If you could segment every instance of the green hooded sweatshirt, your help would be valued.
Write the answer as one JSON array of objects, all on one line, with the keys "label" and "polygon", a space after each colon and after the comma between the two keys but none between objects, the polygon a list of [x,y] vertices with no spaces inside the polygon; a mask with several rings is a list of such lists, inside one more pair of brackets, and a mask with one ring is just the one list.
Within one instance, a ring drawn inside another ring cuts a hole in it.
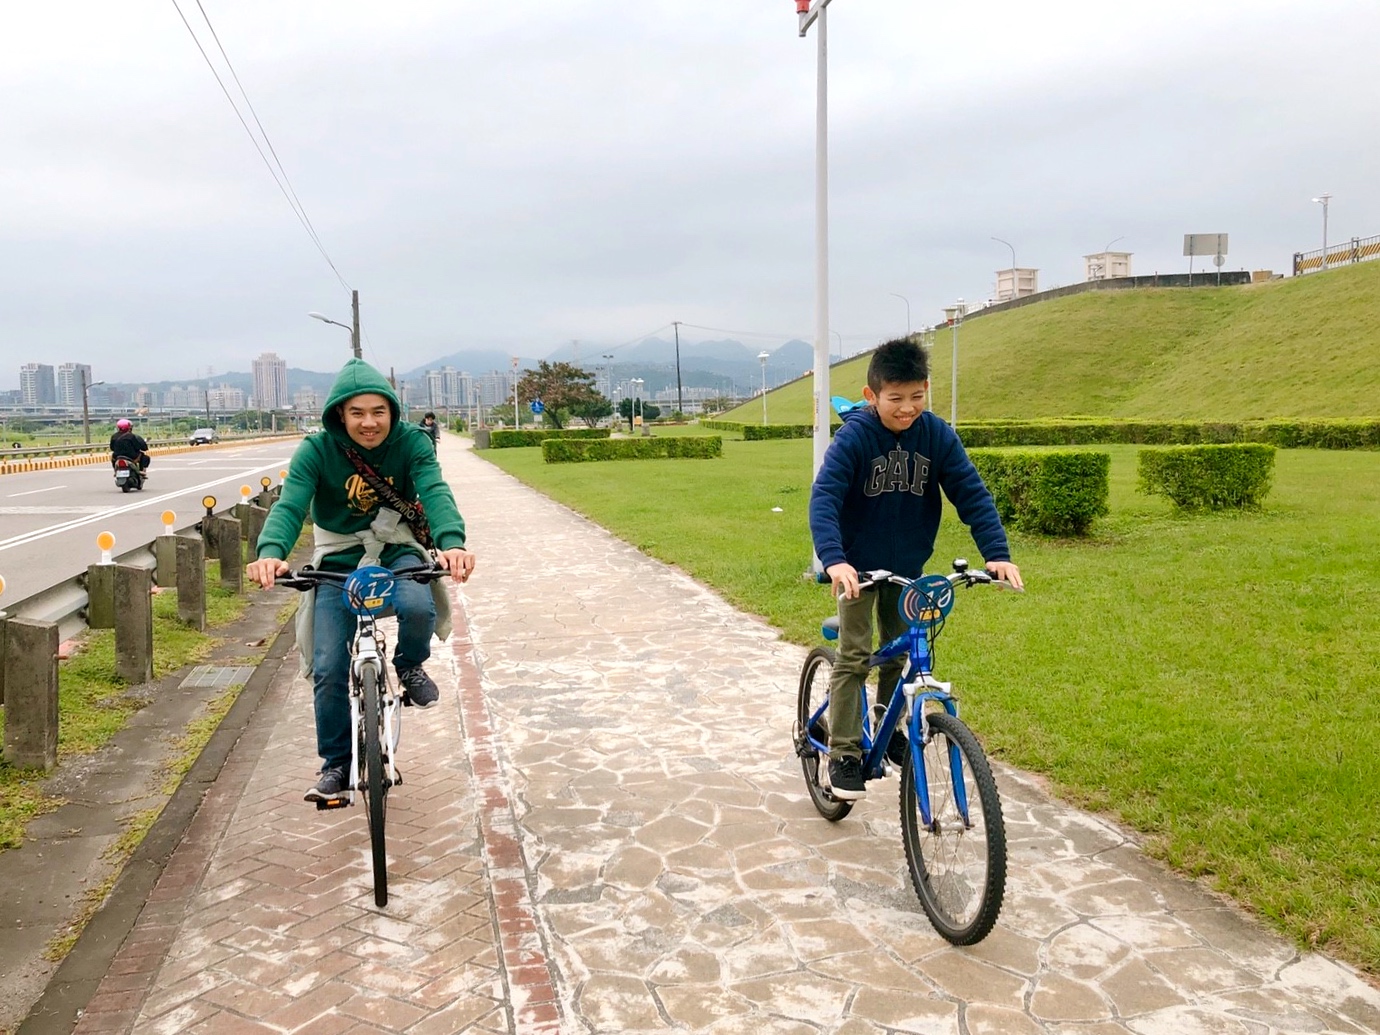
[{"label": "green hooded sweatshirt", "polygon": [[[367,464],[406,499],[420,499],[438,550],[464,547],[466,530],[450,488],[445,481],[430,437],[422,427],[402,420],[398,398],[386,378],[361,359],[352,359],[345,365],[330,391],[322,416],[323,432],[304,439],[294,453],[280,497],[270,512],[257,543],[257,557],[286,559],[299,537],[309,508],[315,526],[349,535],[366,529],[379,514],[382,502],[355,469],[343,451],[347,445],[356,449]],[[375,393],[387,399],[392,417],[388,435],[375,448],[365,448],[349,438],[339,411],[340,403],[363,393]],[[319,566],[328,570],[353,570],[363,555],[363,546],[327,556]],[[416,549],[405,545],[389,545],[381,556],[387,566]]]}]

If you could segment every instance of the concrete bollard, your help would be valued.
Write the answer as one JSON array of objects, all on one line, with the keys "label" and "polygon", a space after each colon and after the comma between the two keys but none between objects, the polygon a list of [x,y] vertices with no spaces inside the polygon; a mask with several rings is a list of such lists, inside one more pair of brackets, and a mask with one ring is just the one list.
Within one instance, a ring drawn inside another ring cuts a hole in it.
[{"label": "concrete bollard", "polygon": [[246,554],[251,560],[256,556],[257,546],[257,541],[261,533],[269,511],[261,506],[251,506],[246,509],[246,514],[243,524],[243,528],[246,545]]},{"label": "concrete bollard", "polygon": [[114,597],[116,610],[115,634],[116,672],[118,676],[132,683],[148,682],[153,678],[153,633],[152,572],[146,569],[118,564],[116,568]]},{"label": "concrete bollard", "polygon": [[3,659],[7,692],[4,739],[4,758],[10,765],[48,770],[56,766],[57,758],[58,712],[58,661],[59,633],[57,624],[10,617],[6,622],[6,648]]},{"label": "concrete bollard", "polygon": [[234,518],[220,518],[217,536],[218,547],[217,554],[220,564],[220,584],[240,592],[242,585],[242,573],[243,556],[241,546],[241,522]]},{"label": "concrete bollard", "polygon": [[90,629],[112,629],[115,624],[115,565],[107,562],[88,566],[86,578],[86,587],[88,599],[86,623]]},{"label": "concrete bollard", "polygon": [[8,616],[0,610],[0,707],[5,704],[5,668],[3,660],[7,655],[7,628]]},{"label": "concrete bollard", "polygon": [[200,631],[204,631],[206,626],[205,567],[205,546],[202,538],[178,535],[177,540],[177,587],[179,620]]},{"label": "concrete bollard", "polygon": [[158,586],[164,588],[175,587],[177,579],[177,537],[173,535],[159,535],[154,542],[154,549],[156,562],[155,581]]},{"label": "concrete bollard", "polygon": [[200,519],[198,526],[204,545],[204,555],[209,557],[218,554],[218,541],[217,537],[218,525],[218,519],[215,515],[209,514]]}]

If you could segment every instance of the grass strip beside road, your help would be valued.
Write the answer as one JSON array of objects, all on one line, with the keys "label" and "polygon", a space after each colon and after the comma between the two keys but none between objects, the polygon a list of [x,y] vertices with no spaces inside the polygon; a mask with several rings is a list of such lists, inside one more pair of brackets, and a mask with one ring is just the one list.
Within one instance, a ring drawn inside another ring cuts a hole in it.
[{"label": "grass strip beside road", "polygon": [[[1301,945],[1322,949],[1380,975],[1380,757],[1380,700],[1373,675],[1380,670],[1380,453],[1280,450],[1274,489],[1261,512],[1186,517],[1135,491],[1136,447],[1112,446],[1111,514],[1083,541],[1013,537],[1013,552],[1029,587],[1023,596],[986,591],[963,593],[938,644],[936,674],[955,681],[965,716],[995,757],[1050,778],[1056,793],[1082,806],[1109,813],[1141,832],[1150,854],[1240,900]],[[811,556],[807,519],[811,458],[808,439],[758,442],[725,441],[723,459],[546,465],[536,449],[489,450],[478,454],[658,559],[677,565],[742,609],[764,617],[792,641],[812,646],[831,607],[826,590],[802,578]],[[948,507],[931,570],[945,570],[955,556],[979,560],[968,534]]]}]

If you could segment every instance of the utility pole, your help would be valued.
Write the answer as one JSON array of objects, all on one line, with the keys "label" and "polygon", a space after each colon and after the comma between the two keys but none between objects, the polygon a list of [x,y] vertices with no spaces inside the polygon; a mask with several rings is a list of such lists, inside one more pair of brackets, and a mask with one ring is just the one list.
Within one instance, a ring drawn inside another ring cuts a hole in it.
[{"label": "utility pole", "polygon": [[362,359],[360,336],[359,301],[359,294],[357,290],[352,290],[352,347],[354,359]]},{"label": "utility pole", "polygon": [[675,353],[676,359],[678,411],[683,415],[684,411],[679,348],[679,336],[678,331],[681,321],[673,321],[675,333]]}]

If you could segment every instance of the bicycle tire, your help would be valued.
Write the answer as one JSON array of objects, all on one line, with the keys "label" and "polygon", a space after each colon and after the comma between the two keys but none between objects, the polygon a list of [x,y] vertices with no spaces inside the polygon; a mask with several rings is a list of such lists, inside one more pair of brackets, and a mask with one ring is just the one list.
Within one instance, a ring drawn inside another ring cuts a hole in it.
[{"label": "bicycle tire", "polygon": [[[924,771],[930,800],[932,821],[928,828],[923,825],[918,799],[916,766],[913,757],[903,770],[900,804],[902,835],[912,883],[924,910],[937,932],[953,945],[974,945],[991,932],[1001,909],[1006,876],[1006,841],[1000,799],[989,763],[974,733],[960,720],[941,711],[925,716],[931,733],[923,748]],[[968,805],[968,821],[965,825],[955,797],[950,748],[956,748]]]},{"label": "bicycle tire", "polygon": [[361,670],[362,714],[364,749],[364,774],[367,820],[370,835],[374,882],[374,894],[376,905],[384,907],[388,898],[385,832],[386,803],[386,780],[383,766],[381,740],[382,720],[376,674],[372,667],[365,665]]},{"label": "bicycle tire", "polygon": [[[811,717],[827,699],[829,685],[835,660],[835,653],[831,648],[817,647],[810,652],[802,668],[799,684],[797,720],[795,730],[796,751],[800,758],[808,792],[816,810],[827,820],[836,822],[848,816],[854,802],[837,799],[819,782],[819,768],[822,760],[827,765],[827,759],[808,742],[805,732]],[[827,712],[817,722],[812,732],[816,740],[827,744],[829,738]]]}]

